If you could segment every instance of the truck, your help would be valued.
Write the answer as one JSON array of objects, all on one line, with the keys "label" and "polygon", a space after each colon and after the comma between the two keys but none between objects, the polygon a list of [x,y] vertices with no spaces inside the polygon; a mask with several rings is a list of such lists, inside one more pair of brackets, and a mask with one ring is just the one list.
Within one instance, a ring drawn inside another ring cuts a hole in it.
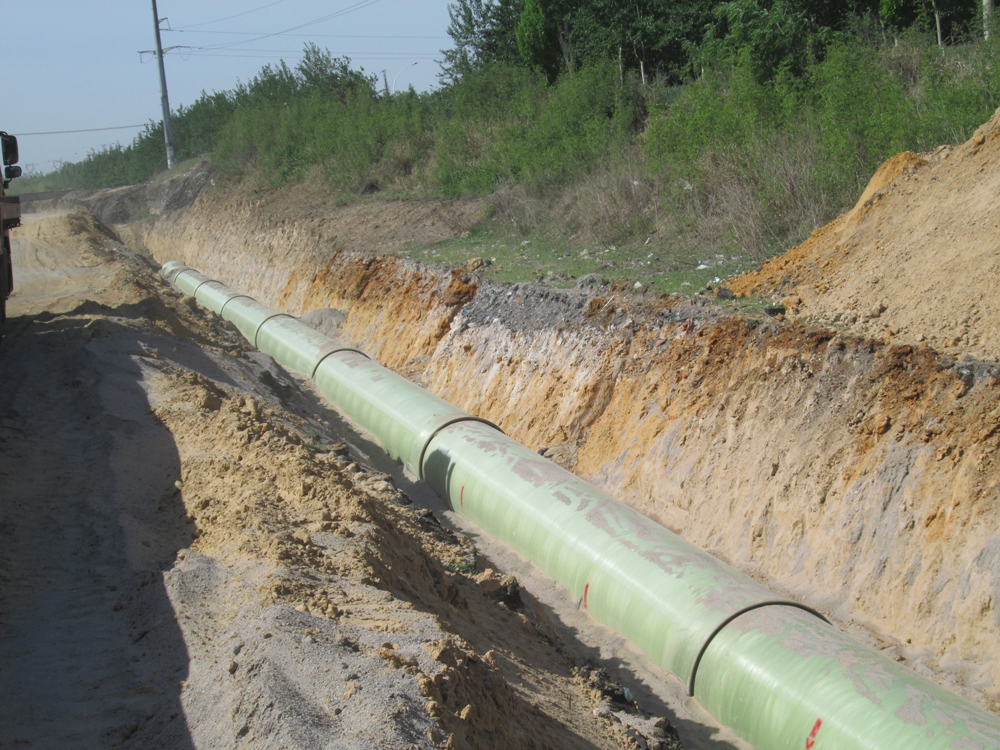
[{"label": "truck", "polygon": [[19,158],[17,141],[16,137],[0,130],[0,146],[4,168],[0,191],[0,234],[2,234],[2,246],[0,246],[0,327],[6,319],[6,302],[14,288],[12,259],[10,237],[10,229],[20,226],[21,210],[19,196],[11,196],[5,195],[11,180],[21,176],[22,170],[16,164]]}]

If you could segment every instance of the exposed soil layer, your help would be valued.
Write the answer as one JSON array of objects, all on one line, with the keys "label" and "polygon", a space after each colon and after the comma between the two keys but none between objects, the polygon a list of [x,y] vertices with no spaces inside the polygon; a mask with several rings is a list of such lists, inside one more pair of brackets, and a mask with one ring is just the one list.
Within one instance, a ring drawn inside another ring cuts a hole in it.
[{"label": "exposed soil layer", "polygon": [[955,147],[943,147],[926,155],[901,154],[883,164],[853,209],[814,233],[807,241],[729,285],[735,292],[783,300],[794,315],[819,319],[863,335],[915,345],[927,345],[955,356],[966,354],[991,361],[1000,361],[1000,297],[996,294],[1000,284],[1000,210],[995,199],[1000,189],[1000,113],[978,129],[970,141]]},{"label": "exposed soil layer", "polygon": [[588,678],[595,668],[573,644],[555,642],[535,625],[545,616],[514,578],[484,568],[468,538],[448,530],[366,460],[357,440],[266,356],[247,348],[237,333],[166,287],[149,268],[88,213],[37,216],[14,235],[18,291],[11,299],[0,362],[0,681],[8,690],[0,709],[3,747],[272,748],[560,748],[675,747],[666,720],[613,703],[614,689],[596,690]]},{"label": "exposed soil layer", "polygon": [[[206,188],[186,210],[168,211],[128,231],[160,261],[178,259],[292,315],[334,307],[342,338],[463,408],[498,423],[508,434],[611,490],[616,496],[781,592],[804,600],[920,672],[995,710],[1000,709],[1000,530],[997,454],[1000,437],[1000,373],[991,362],[999,353],[1000,312],[990,291],[996,287],[995,195],[1000,172],[1000,131],[995,117],[968,143],[924,157],[903,154],[886,164],[853,211],[815,234],[810,241],[729,286],[740,293],[774,294],[791,308],[789,319],[723,314],[705,299],[645,298],[588,278],[573,292],[538,285],[496,286],[464,268],[445,270],[377,253],[387,245],[340,244],[335,210],[312,197],[290,208],[288,193],[261,194],[252,206],[238,188]],[[382,203],[384,220],[413,206]],[[965,333],[945,336],[954,322],[965,320]]]}]

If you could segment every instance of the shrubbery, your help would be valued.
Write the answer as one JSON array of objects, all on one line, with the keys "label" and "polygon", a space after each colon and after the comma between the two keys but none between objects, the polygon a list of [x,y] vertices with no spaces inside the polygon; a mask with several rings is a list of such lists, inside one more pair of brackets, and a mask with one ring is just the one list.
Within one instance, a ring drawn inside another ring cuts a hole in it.
[{"label": "shrubbery", "polygon": [[[675,73],[656,77],[598,58],[563,72],[550,84],[544,71],[512,63],[471,64],[457,80],[430,94],[380,92],[375,79],[311,46],[299,67],[267,66],[252,81],[229,92],[206,94],[174,116],[175,139],[179,159],[211,152],[223,175],[248,177],[273,187],[311,175],[323,179],[342,197],[406,193],[447,197],[491,196],[495,220],[514,229],[619,242],[656,236],[658,247],[748,252],[760,258],[790,245],[852,203],[881,161],[902,150],[920,151],[966,139],[1000,105],[1000,47],[978,40],[940,49],[929,35],[914,31],[888,38],[877,24],[859,22],[853,33],[839,32],[824,41],[820,54],[810,45],[767,47],[759,36],[742,46],[734,44],[735,24],[690,53],[696,77],[678,86]],[[103,187],[143,181],[164,167],[162,128],[152,123],[130,146],[110,148],[44,177],[20,181],[20,191],[76,186]]]}]

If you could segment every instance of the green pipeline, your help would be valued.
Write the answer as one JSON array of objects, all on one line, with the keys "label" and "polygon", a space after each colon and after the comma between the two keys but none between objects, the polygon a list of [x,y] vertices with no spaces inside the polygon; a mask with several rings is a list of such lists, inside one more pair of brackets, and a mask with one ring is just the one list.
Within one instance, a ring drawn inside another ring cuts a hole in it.
[{"label": "green pipeline", "polygon": [[894,661],[846,636],[808,606],[779,596],[583,480],[504,435],[495,425],[462,411],[352,349],[342,347],[291,317],[274,311],[175,261],[160,270],[169,282],[233,324],[251,342],[286,367],[313,378],[322,392],[342,413],[375,436],[385,451],[430,485],[459,513],[533,562],[567,589],[593,617],[630,639],[661,666],[679,677],[712,715],[761,750],[994,750],[1000,747],[1000,720],[994,715],[925,680]]}]

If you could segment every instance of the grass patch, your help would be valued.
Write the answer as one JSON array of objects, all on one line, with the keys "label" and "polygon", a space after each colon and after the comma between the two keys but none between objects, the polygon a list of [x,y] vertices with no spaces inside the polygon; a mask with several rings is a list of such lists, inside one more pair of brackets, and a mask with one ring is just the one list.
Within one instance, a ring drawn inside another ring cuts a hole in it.
[{"label": "grass patch", "polygon": [[402,257],[452,267],[465,264],[472,258],[481,258],[491,264],[481,271],[487,278],[501,283],[544,282],[556,288],[573,288],[581,276],[596,273],[611,281],[622,280],[630,285],[639,282],[650,291],[662,294],[671,293],[692,296],[709,285],[716,285],[755,266],[753,258],[710,253],[698,255],[660,245],[651,240],[649,244],[634,242],[619,245],[576,241],[543,235],[511,235],[497,231],[478,231],[464,237],[426,245],[412,245],[399,252]]}]

